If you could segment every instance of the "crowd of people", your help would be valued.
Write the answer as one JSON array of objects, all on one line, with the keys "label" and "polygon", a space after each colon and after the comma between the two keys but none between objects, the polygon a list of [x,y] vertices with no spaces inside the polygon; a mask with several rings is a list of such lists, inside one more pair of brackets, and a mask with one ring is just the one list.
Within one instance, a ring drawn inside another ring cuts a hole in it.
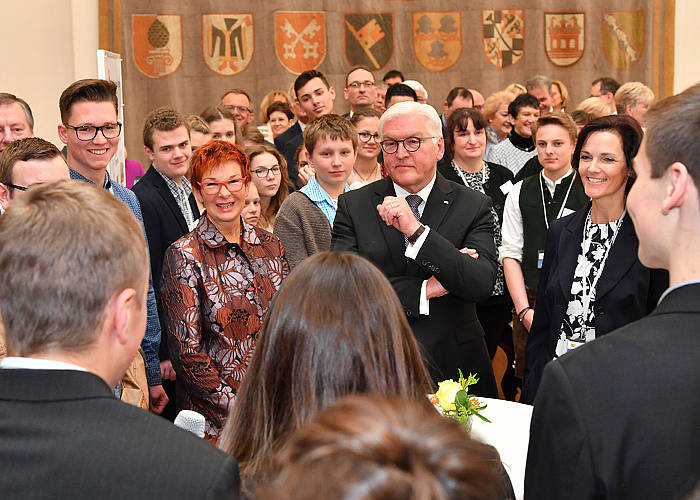
[{"label": "crowd of people", "polygon": [[[496,450],[468,437],[457,424],[437,414],[426,397],[443,380],[474,372],[478,380],[469,393],[521,402],[534,405],[525,482],[526,498],[678,497],[689,494],[700,478],[700,404],[696,369],[700,227],[699,166],[700,84],[656,103],[654,93],[640,81],[621,84],[608,77],[592,80],[590,96],[574,107],[564,82],[539,75],[488,95],[462,85],[449,92],[440,111],[427,104],[428,88],[393,69],[378,83],[369,67],[350,68],[342,93],[350,112],[335,114],[336,91],[320,71],[303,71],[290,89],[264,94],[256,120],[251,91],[231,88],[198,115],[187,115],[170,106],[153,109],[143,123],[143,144],[149,167],[127,160],[125,187],[113,179],[108,168],[122,134],[115,83],[89,78],[71,83],[58,98],[62,149],[33,135],[34,119],[29,103],[10,93],[0,93],[0,450],[2,497],[229,498],[343,498],[514,499],[513,487]],[[171,422],[180,410],[193,410],[204,417],[204,441],[176,428]],[[491,363],[500,347],[508,358],[505,374],[497,380]]]}]

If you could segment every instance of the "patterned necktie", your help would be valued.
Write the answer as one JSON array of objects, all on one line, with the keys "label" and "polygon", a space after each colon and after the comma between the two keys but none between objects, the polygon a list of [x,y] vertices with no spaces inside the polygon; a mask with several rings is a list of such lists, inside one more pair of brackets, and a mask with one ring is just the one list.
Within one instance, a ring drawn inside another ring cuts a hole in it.
[{"label": "patterned necktie", "polygon": [[[405,198],[410,208],[416,219],[420,221],[420,214],[418,208],[423,201],[421,197],[417,195],[413,194],[409,194]],[[406,247],[408,244],[408,239],[406,235],[404,235],[404,239]]]}]

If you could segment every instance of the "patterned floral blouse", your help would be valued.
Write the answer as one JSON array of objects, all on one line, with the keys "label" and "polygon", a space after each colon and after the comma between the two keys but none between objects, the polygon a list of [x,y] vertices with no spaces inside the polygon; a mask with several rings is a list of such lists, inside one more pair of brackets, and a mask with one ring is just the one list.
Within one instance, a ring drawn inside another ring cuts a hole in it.
[{"label": "patterned floral blouse", "polygon": [[211,441],[217,441],[252,356],[262,321],[272,298],[289,272],[289,268],[282,245],[274,235],[258,228],[242,223],[242,244],[229,243],[204,213],[195,229],[178,240],[167,250],[163,266],[162,293],[171,359],[177,378],[177,408],[194,410],[204,415],[206,420],[205,437]]}]

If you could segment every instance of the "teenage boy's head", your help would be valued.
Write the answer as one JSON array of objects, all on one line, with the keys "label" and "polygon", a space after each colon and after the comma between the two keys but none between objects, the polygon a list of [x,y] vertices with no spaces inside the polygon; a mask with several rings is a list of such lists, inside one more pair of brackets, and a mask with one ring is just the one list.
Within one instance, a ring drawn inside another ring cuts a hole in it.
[{"label": "teenage boy's head", "polygon": [[102,175],[118,147],[121,125],[117,120],[117,87],[114,82],[96,79],[87,79],[74,82],[62,93],[59,102],[59,107],[62,123],[58,125],[58,133],[61,140],[67,147],[67,159],[70,167],[88,178],[96,172]]},{"label": "teenage boy's head", "polygon": [[300,107],[311,120],[327,114],[333,113],[333,102],[335,98],[335,92],[334,88],[330,86],[327,79],[321,72],[314,70],[310,70],[300,74],[295,81],[294,88]]},{"label": "teenage boy's head", "polygon": [[539,161],[546,173],[565,174],[570,167],[574,149],[576,145],[577,131],[576,125],[570,116],[562,112],[553,112],[540,117],[532,126],[532,135],[537,149]]},{"label": "teenage boy's head", "polygon": [[358,142],[358,137],[356,129],[348,120],[338,115],[330,114],[318,118],[310,123],[305,129],[303,134],[305,146],[308,152],[309,159],[316,172],[316,177],[320,184],[344,184],[351,172],[355,161]]},{"label": "teenage boy's head", "polygon": [[182,115],[170,107],[160,107],[150,113],[145,120],[143,134],[144,150],[150,161],[159,172],[178,183],[187,172],[192,151],[191,149],[189,131]]},{"label": "teenage boy's head", "polygon": [[513,127],[515,132],[519,135],[526,138],[531,137],[531,127],[540,116],[540,105],[539,101],[535,96],[526,93],[518,96],[508,105],[508,112],[513,120]]}]

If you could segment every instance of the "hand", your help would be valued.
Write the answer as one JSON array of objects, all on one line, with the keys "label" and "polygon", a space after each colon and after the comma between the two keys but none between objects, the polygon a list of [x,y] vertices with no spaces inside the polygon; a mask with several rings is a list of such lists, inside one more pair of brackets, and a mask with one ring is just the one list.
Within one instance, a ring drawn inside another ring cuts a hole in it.
[{"label": "hand", "polygon": [[301,167],[298,171],[298,178],[299,186],[302,187],[306,185],[315,172],[313,168],[307,165]]},{"label": "hand", "polygon": [[529,332],[531,328],[534,316],[534,309],[529,309],[524,315],[521,321],[527,330]]},{"label": "hand", "polygon": [[461,251],[459,252],[467,254],[470,256],[475,259],[476,259],[480,258],[478,253],[475,249],[467,248],[463,248],[459,250]]},{"label": "hand", "polygon": [[439,297],[443,296],[449,293],[442,285],[435,276],[431,276],[427,281],[426,286],[426,297],[428,300]]},{"label": "hand", "polygon": [[160,362],[161,378],[165,380],[172,380],[172,381],[176,380],[176,374],[173,368],[170,360],[165,360]]},{"label": "hand", "polygon": [[169,399],[162,386],[163,385],[155,385],[149,387],[150,393],[151,411],[156,414],[160,414],[164,409],[168,403]]},{"label": "hand", "polygon": [[415,233],[420,226],[420,222],[417,220],[407,202],[404,198],[387,196],[384,199],[383,203],[377,206],[378,213],[382,219],[388,226],[392,226],[408,237]]}]

